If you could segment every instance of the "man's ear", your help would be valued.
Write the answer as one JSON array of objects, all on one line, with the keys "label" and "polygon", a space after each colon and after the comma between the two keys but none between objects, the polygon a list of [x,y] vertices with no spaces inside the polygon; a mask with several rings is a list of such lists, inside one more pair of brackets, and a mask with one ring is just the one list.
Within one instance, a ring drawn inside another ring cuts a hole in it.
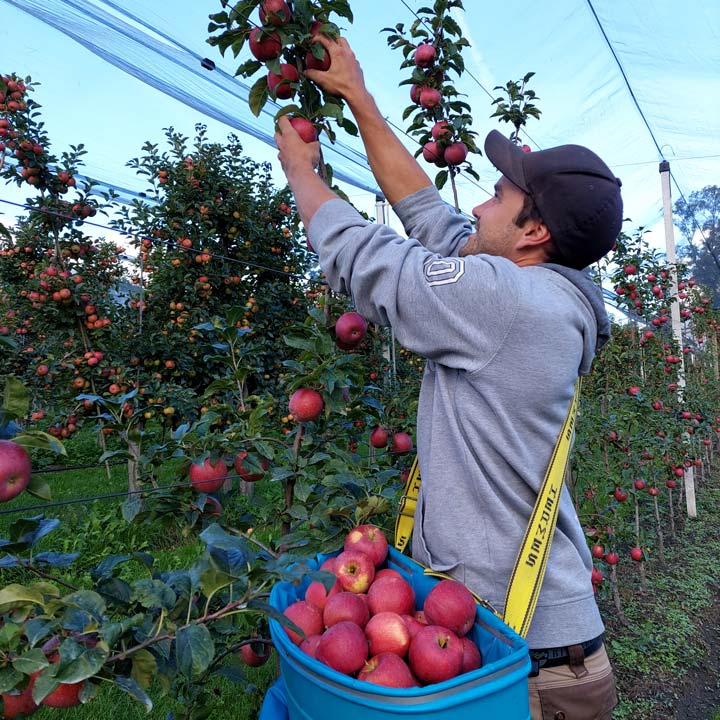
[{"label": "man's ear", "polygon": [[519,249],[534,249],[543,244],[551,240],[551,234],[545,223],[539,220],[528,220],[522,229],[522,235],[516,247]]}]

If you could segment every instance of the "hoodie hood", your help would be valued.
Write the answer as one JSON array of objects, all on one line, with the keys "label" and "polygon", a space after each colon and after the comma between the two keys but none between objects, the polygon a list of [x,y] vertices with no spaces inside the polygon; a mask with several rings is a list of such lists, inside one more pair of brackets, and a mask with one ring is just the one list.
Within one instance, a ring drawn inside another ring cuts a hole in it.
[{"label": "hoodie hood", "polygon": [[597,324],[597,336],[595,350],[596,354],[609,340],[611,327],[601,288],[595,283],[585,271],[578,270],[554,263],[544,263],[540,265],[561,275],[571,282],[587,299],[595,313]]}]

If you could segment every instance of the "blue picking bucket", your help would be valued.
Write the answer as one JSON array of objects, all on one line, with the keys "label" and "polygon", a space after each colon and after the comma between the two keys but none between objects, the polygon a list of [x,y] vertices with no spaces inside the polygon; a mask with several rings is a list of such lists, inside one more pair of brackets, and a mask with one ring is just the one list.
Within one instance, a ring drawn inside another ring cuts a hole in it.
[{"label": "blue picking bucket", "polygon": [[[477,605],[476,623],[468,635],[480,648],[483,660],[482,668],[440,683],[409,689],[389,688],[358,680],[338,672],[307,655],[291,642],[283,627],[275,620],[270,620],[270,633],[279,656],[288,720],[395,720],[399,717],[427,720],[478,718],[510,720],[529,720],[528,679],[530,660],[526,642],[487,608]],[[425,574],[422,566],[391,548],[388,557],[387,566],[400,572],[414,588],[418,608],[439,579]],[[310,580],[306,577],[300,585],[285,582],[277,583],[272,590],[269,603],[281,612],[294,602],[303,598]],[[329,555],[323,555],[305,564],[316,570]]]}]

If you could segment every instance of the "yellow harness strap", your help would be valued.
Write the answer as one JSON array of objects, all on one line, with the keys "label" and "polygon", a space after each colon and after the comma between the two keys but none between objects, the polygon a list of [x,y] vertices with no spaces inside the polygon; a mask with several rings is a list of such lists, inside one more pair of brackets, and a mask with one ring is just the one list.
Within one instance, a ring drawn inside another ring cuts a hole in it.
[{"label": "yellow harness strap", "polygon": [[[511,576],[506,596],[504,622],[524,638],[527,634],[537,603],[546,568],[557,519],[565,471],[573,438],[577,409],[580,393],[580,380],[578,379],[568,414],[555,446],[522,542]],[[420,477],[417,456],[410,470],[401,499],[395,529],[395,548],[403,553],[411,536],[414,522],[414,515],[420,487]],[[441,573],[427,569],[426,574],[441,577],[449,577]],[[473,593],[479,602],[495,612],[491,606]]]}]

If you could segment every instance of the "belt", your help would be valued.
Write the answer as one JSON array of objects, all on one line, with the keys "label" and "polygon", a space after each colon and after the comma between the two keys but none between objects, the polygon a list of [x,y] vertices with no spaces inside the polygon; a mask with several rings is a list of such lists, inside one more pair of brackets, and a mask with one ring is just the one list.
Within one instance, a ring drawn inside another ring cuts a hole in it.
[{"label": "belt", "polygon": [[531,671],[528,677],[534,677],[538,675],[540,669],[564,665],[570,665],[571,657],[582,653],[582,657],[588,657],[600,649],[603,643],[603,635],[601,634],[595,638],[576,645],[552,648],[538,649],[531,649],[529,653],[531,661]]}]

